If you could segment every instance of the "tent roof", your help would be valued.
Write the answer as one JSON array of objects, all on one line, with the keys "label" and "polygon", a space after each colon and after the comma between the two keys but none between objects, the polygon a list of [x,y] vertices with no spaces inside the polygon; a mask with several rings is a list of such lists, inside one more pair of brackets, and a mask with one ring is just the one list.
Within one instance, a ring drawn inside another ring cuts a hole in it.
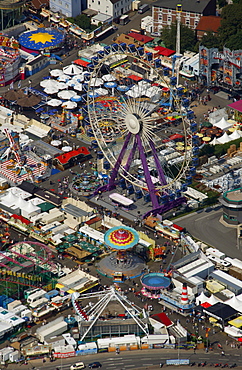
[{"label": "tent roof", "polygon": [[227,320],[231,318],[233,316],[237,314],[237,310],[236,310],[228,305],[221,302],[219,302],[210,307],[205,309],[204,312],[205,312],[214,317],[220,320]]},{"label": "tent roof", "polygon": [[236,130],[230,135],[229,136],[231,140],[235,140],[241,138],[241,136],[238,131],[239,130]]},{"label": "tent roof", "polygon": [[222,117],[220,121],[214,124],[214,126],[219,128],[223,130],[227,129],[232,126],[232,124],[226,121],[224,117]]},{"label": "tent roof", "polygon": [[168,327],[172,325],[173,325],[173,323],[167,315],[163,312],[161,313],[155,314],[150,317],[154,319],[157,321],[162,323],[163,324],[167,327]]},{"label": "tent roof", "polygon": [[208,144],[213,145],[221,144],[215,136],[214,139]]},{"label": "tent roof", "polygon": [[220,144],[223,144],[228,142],[232,140],[231,139],[227,133],[225,132],[218,140]]},{"label": "tent roof", "polygon": [[229,107],[236,110],[240,112],[242,112],[242,99],[240,100],[239,100],[228,105],[228,107]]}]

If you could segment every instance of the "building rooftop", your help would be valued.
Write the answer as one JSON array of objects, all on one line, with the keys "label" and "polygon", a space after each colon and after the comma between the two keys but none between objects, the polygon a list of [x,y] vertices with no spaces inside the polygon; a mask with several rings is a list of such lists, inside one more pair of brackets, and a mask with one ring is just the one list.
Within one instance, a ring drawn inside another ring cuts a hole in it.
[{"label": "building rooftop", "polygon": [[217,16],[212,16],[212,15],[210,16],[202,16],[199,21],[198,26],[197,24],[196,30],[203,31],[211,31],[216,33],[221,24],[221,17]]},{"label": "building rooftop", "polygon": [[199,0],[201,1],[193,0],[182,0],[178,2],[176,1],[178,0],[159,0],[152,4],[152,5],[156,7],[159,7],[171,9],[176,9],[178,3],[182,5],[182,9],[183,11],[187,11],[199,13],[202,13],[203,11],[210,1],[211,0]]}]

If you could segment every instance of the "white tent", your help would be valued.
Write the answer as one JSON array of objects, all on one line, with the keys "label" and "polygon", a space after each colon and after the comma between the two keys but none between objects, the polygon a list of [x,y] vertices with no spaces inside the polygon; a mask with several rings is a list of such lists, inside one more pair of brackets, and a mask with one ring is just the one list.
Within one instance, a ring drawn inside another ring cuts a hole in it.
[{"label": "white tent", "polygon": [[59,90],[62,90],[67,88],[67,83],[63,82],[58,82],[60,81],[56,82],[59,84],[57,85]]},{"label": "white tent", "polygon": [[207,302],[211,304],[212,305],[217,304],[215,303],[222,302],[212,294],[208,299]]},{"label": "white tent", "polygon": [[56,80],[50,79],[46,79],[48,80],[44,80],[40,82],[40,86],[44,88],[56,88],[58,86],[58,82]]},{"label": "white tent", "polygon": [[237,311],[242,312],[242,301],[240,300],[235,296],[233,296],[233,297],[226,301],[224,303],[228,305],[236,310],[239,310]]},{"label": "white tent", "polygon": [[228,128],[232,127],[232,124],[227,121],[226,121],[224,117],[222,117],[222,118],[219,122],[215,123],[214,122],[214,126],[219,128],[223,130],[227,130]]},{"label": "white tent", "polygon": [[67,100],[76,95],[76,93],[72,91],[66,90],[62,90],[64,91],[60,91],[58,94],[58,97],[61,99]]},{"label": "white tent", "polygon": [[62,106],[63,107],[66,109],[73,109],[77,107],[77,103],[75,102],[69,101],[67,101],[63,103]]},{"label": "white tent", "polygon": [[66,82],[71,79],[71,77],[67,75],[63,74],[61,75],[56,79],[60,82]]},{"label": "white tent", "polygon": [[18,199],[18,197],[14,194],[12,189],[10,189],[7,194],[6,196],[1,198],[1,203],[5,205],[12,206],[10,205],[15,205]]},{"label": "white tent", "polygon": [[78,83],[74,85],[74,90],[81,91],[83,90],[83,87],[81,83]]},{"label": "white tent", "polygon": [[103,79],[101,78],[92,78],[90,81],[89,86],[92,87],[99,87],[99,86],[103,85]]},{"label": "white tent", "polygon": [[15,204],[16,207],[22,209],[26,209],[27,207],[28,202],[24,200],[21,196],[19,196]]},{"label": "white tent", "polygon": [[235,130],[231,135],[229,135],[230,140],[235,140],[241,138],[241,134],[237,131],[239,130]]},{"label": "white tent", "polygon": [[203,293],[205,292],[201,292],[201,293],[196,299],[196,305],[199,305],[205,302],[209,302],[208,301],[209,298]]},{"label": "white tent", "polygon": [[48,101],[47,104],[47,105],[55,107],[60,106],[62,103],[62,101],[57,99],[52,99]]},{"label": "white tent", "polygon": [[218,139],[219,143],[222,144],[226,143],[230,141],[231,141],[231,140],[228,134],[226,132],[219,138]]},{"label": "white tent", "polygon": [[215,136],[214,139],[208,144],[213,145],[221,144]]},{"label": "white tent", "polygon": [[109,82],[114,81],[117,79],[111,74],[105,74],[107,75],[103,75],[102,78],[105,82]]},{"label": "white tent", "polygon": [[44,90],[45,93],[49,95],[55,94],[58,93],[59,89],[56,87],[46,87]]},{"label": "white tent", "polygon": [[64,67],[63,70],[64,74],[69,75],[76,75],[82,73],[83,69],[84,68],[74,65],[76,64],[71,64],[71,65]]},{"label": "white tent", "polygon": [[60,69],[53,69],[52,71],[51,69],[50,75],[54,77],[58,77],[63,74],[63,71]]},{"label": "white tent", "polygon": [[108,90],[103,88],[99,88],[94,90],[101,96],[108,95]]}]

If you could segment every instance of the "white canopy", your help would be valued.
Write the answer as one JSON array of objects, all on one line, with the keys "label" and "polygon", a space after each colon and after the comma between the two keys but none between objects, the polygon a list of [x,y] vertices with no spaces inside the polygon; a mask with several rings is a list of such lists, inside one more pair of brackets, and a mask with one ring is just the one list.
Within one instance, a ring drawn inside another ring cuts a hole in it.
[{"label": "white canopy", "polygon": [[50,75],[54,77],[57,77],[63,74],[63,71],[60,69],[53,69],[52,71],[51,69]]},{"label": "white canopy", "polygon": [[92,78],[90,81],[89,86],[93,87],[97,87],[103,85],[103,79],[101,78]]},{"label": "white canopy", "polygon": [[56,87],[46,87],[44,90],[45,93],[49,95],[55,94],[58,93],[59,89]]},{"label": "white canopy", "polygon": [[230,135],[229,136],[230,140],[235,140],[241,138],[241,134],[239,133],[241,132],[242,133],[241,131],[239,132],[240,131],[236,130]]},{"label": "white canopy", "polygon": [[48,101],[47,104],[47,105],[55,107],[60,106],[62,103],[62,101],[57,99],[52,99]]},{"label": "white canopy", "polygon": [[74,80],[78,82],[83,82],[84,80],[84,73],[80,74],[78,74],[74,76],[73,76],[72,80]]},{"label": "white canopy", "polygon": [[196,305],[203,304],[201,303],[208,302],[208,300],[209,298],[205,295],[203,291],[202,291],[200,295],[196,298]]},{"label": "white canopy", "polygon": [[233,296],[233,297],[226,301],[224,303],[228,305],[236,310],[239,310],[237,311],[242,312],[242,301],[240,300],[235,296]]},{"label": "white canopy", "polygon": [[58,94],[58,97],[61,99],[67,100],[76,95],[77,94],[73,91],[67,90],[62,90],[64,91],[60,91]]},{"label": "white canopy", "polygon": [[63,103],[62,106],[63,107],[66,109],[73,109],[77,107],[77,103],[75,102],[69,101],[67,101]]},{"label": "white canopy", "polygon": [[64,67],[63,70],[64,74],[71,75],[76,75],[82,73],[83,70],[82,67],[76,66],[75,64],[71,64],[71,65]]},{"label": "white canopy", "polygon": [[97,88],[99,89],[95,89],[95,92],[99,94],[101,96],[108,95],[108,90],[103,88]]},{"label": "white canopy", "polygon": [[218,299],[212,294],[208,299],[207,302],[211,304],[212,305],[216,304],[217,303],[221,301]]},{"label": "white canopy", "polygon": [[40,82],[40,86],[44,88],[49,88],[49,87],[51,88],[56,87],[58,86],[58,82],[55,80],[51,79],[47,79],[45,80],[44,80]]},{"label": "white canopy", "polygon": [[83,87],[81,83],[76,84],[74,85],[74,89],[78,91],[82,91]]},{"label": "white canopy", "polygon": [[67,84],[64,82],[56,82],[59,84],[57,85],[59,90],[62,90],[67,88]]},{"label": "white canopy", "polygon": [[105,82],[109,82],[114,81],[117,79],[111,74],[105,74],[107,75],[103,75],[102,78]]},{"label": "white canopy", "polygon": [[67,75],[63,74],[59,76],[57,80],[60,82],[67,82],[70,78],[71,80],[71,77]]},{"label": "white canopy", "polygon": [[227,130],[228,128],[232,127],[232,124],[227,121],[226,121],[224,117],[222,117],[222,118],[219,122],[215,123],[214,122],[214,126],[219,128],[223,130]]},{"label": "white canopy", "polygon": [[214,139],[208,144],[213,145],[221,144],[215,136]]},{"label": "white canopy", "polygon": [[222,144],[226,143],[230,141],[231,141],[231,140],[228,134],[226,132],[219,138],[218,139],[219,143]]}]

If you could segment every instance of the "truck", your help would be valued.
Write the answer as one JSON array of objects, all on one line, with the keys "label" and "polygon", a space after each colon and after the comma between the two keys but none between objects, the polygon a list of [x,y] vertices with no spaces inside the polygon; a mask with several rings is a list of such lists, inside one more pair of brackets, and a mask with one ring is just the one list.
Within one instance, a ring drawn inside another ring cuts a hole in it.
[{"label": "truck", "polygon": [[140,6],[138,10],[138,13],[141,14],[142,14],[148,10],[149,10],[149,4],[144,4]]},{"label": "truck", "polygon": [[128,15],[122,15],[119,20],[120,25],[126,25],[130,20]]}]

